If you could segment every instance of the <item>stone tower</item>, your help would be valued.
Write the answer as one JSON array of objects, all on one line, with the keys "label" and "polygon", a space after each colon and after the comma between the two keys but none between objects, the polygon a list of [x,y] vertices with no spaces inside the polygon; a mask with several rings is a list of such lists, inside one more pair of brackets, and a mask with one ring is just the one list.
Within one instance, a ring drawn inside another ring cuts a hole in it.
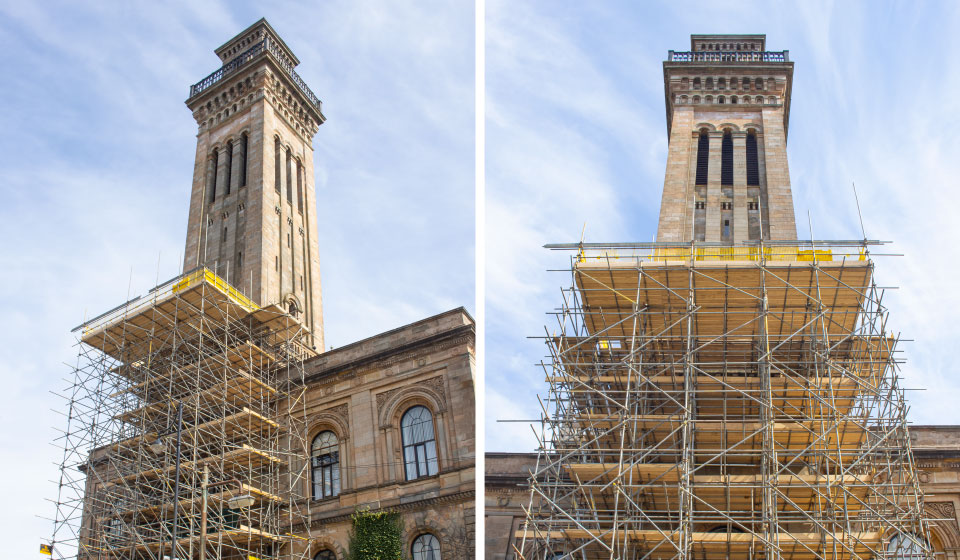
[{"label": "stone tower", "polygon": [[300,62],[265,19],[261,19],[214,51],[223,63],[219,69],[191,87],[187,103],[199,126],[184,261],[184,271],[203,265],[214,271],[260,305],[278,303],[301,318],[312,334],[314,347],[323,350],[322,304],[317,234],[312,138],[325,119],[318,99],[293,68]]},{"label": "stone tower", "polygon": [[786,150],[793,70],[787,51],[766,52],[765,35],[692,35],[690,52],[670,52],[663,66],[669,149],[661,206],[657,240],[664,242],[704,241],[737,244],[750,240],[796,240],[796,229]]}]

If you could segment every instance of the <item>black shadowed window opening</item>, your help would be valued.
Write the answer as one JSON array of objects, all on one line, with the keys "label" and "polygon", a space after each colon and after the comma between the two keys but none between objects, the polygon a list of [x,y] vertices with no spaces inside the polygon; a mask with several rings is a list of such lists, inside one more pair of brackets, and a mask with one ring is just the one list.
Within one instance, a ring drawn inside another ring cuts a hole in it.
[{"label": "black shadowed window opening", "polygon": [[247,169],[248,147],[248,136],[245,132],[241,137],[241,152],[240,175],[240,187],[246,186],[247,182]]},{"label": "black shadowed window opening", "polygon": [[209,197],[209,202],[214,202],[216,194],[217,172],[219,161],[218,162],[219,151],[215,149],[211,154],[212,166],[212,173],[210,177],[210,183],[208,187]]},{"label": "black shadowed window opening", "polygon": [[699,137],[697,159],[696,185],[707,185],[709,155],[709,135],[705,132],[701,132]]},{"label": "black shadowed window opening", "polygon": [[757,139],[755,134],[751,133],[746,137],[746,163],[747,185],[755,186],[759,186],[759,177],[758,156]]},{"label": "black shadowed window opening", "polygon": [[229,195],[231,191],[232,171],[233,155],[234,146],[232,140],[227,143],[225,154],[226,156],[226,167],[225,194]]},{"label": "black shadowed window opening", "polygon": [[732,136],[729,131],[723,134],[721,149],[721,185],[733,185],[733,151]]}]

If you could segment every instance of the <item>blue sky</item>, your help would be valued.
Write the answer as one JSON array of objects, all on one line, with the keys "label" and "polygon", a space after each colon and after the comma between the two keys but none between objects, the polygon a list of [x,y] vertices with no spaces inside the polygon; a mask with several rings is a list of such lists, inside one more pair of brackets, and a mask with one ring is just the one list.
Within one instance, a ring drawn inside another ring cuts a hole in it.
[{"label": "blue sky", "polygon": [[338,346],[458,306],[474,307],[474,7],[443,2],[394,3],[350,0],[317,2],[0,2],[0,64],[4,69],[4,87],[0,91],[0,190],[0,233],[4,237],[0,361],[0,447],[3,451],[4,508],[0,508],[6,554],[20,558],[34,557],[52,525],[35,516],[50,516],[57,457],[51,426],[62,426],[64,404],[48,392],[61,389],[75,355],[70,328],[99,313],[179,273],[195,150],[196,124],[184,103],[189,86],[220,67],[214,49],[264,15],[302,61],[297,71],[322,100],[327,119],[314,140],[321,263],[327,345]]},{"label": "blue sky", "polygon": [[[265,15],[303,62],[297,70],[322,100],[328,119],[314,140],[327,344],[335,347],[458,305],[473,309],[474,8],[471,3],[328,1],[321,4],[230,2],[31,3],[0,0],[0,60],[4,69],[0,124],[0,234],[4,235],[0,364],[0,448],[4,449],[5,500],[20,507],[0,508],[8,556],[32,556],[51,525],[35,516],[50,514],[57,450],[49,445],[63,405],[48,392],[62,388],[74,355],[71,327],[179,272],[197,128],[183,102],[189,86],[218,67],[212,50],[260,17]],[[539,336],[566,278],[545,271],[565,264],[564,256],[541,249],[542,243],[578,240],[585,223],[587,241],[653,239],[667,153],[661,63],[669,49],[686,50],[691,33],[766,33],[770,50],[789,49],[796,66],[788,153],[799,225],[810,210],[817,238],[860,238],[850,182],[857,181],[868,237],[892,240],[903,258],[881,260],[878,281],[901,289],[887,293],[893,328],[908,338],[904,374],[910,387],[915,423],[960,423],[960,381],[950,357],[958,332],[950,311],[960,307],[960,291],[950,289],[960,273],[955,244],[958,166],[954,142],[960,61],[950,55],[960,16],[955,2],[601,2],[489,0],[486,7],[486,176],[487,450],[527,451],[534,445],[529,426],[495,423],[496,418],[536,418],[544,375],[534,365],[545,354]]]},{"label": "blue sky", "polygon": [[667,151],[661,63],[669,50],[688,50],[691,33],[766,33],[768,50],[789,50],[795,67],[788,153],[799,230],[807,237],[807,211],[812,217],[814,236],[823,239],[861,239],[851,182],[856,182],[868,237],[895,242],[889,249],[905,257],[880,259],[876,276],[881,286],[900,286],[883,300],[891,308],[891,328],[905,337],[905,386],[926,389],[908,393],[913,423],[960,424],[960,379],[952,355],[959,332],[953,311],[960,306],[960,292],[953,287],[960,273],[957,244],[958,166],[956,142],[960,61],[950,55],[960,20],[959,4],[951,2],[593,2],[523,2],[487,1],[486,102],[486,284],[486,417],[487,451],[528,451],[536,444],[528,424],[495,422],[499,419],[540,417],[536,394],[545,394],[544,372],[534,365],[547,355],[541,341],[524,338],[543,335],[548,313],[561,304],[559,286],[569,284],[569,277],[545,270],[566,266],[566,255],[540,248],[546,242],[577,242],[585,223],[586,241],[651,241],[655,233]]}]

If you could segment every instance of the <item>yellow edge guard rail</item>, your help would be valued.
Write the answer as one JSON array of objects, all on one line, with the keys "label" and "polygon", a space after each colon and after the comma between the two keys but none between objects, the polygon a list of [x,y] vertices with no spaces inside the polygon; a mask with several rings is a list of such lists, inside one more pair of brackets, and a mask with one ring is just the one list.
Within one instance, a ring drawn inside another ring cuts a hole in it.
[{"label": "yellow edge guard rail", "polygon": [[585,262],[593,260],[620,259],[634,259],[646,261],[669,261],[682,260],[705,261],[762,261],[810,262],[817,261],[826,262],[850,257],[862,261],[866,261],[866,254],[862,248],[854,252],[835,255],[831,249],[801,249],[797,247],[708,247],[688,248],[684,247],[641,250],[622,255],[614,250],[603,250],[598,254],[588,254],[582,250],[578,253],[578,262]]},{"label": "yellow edge guard rail", "polygon": [[235,304],[249,312],[257,311],[260,307],[234,287],[210,270],[205,268],[201,268],[165,283],[152,290],[148,298],[136,298],[83,324],[74,331],[80,329],[83,337],[97,329],[114,322],[118,317],[126,315],[133,315],[140,309],[146,308],[167,297],[189,289],[203,282],[207,283],[219,291]]},{"label": "yellow edge guard rail", "polygon": [[172,293],[177,293],[187,289],[203,281],[207,282],[218,289],[226,295],[235,303],[239,305],[249,312],[255,311],[260,308],[251,300],[245,296],[238,290],[208,269],[204,268],[193,273],[187,274],[172,285]]}]

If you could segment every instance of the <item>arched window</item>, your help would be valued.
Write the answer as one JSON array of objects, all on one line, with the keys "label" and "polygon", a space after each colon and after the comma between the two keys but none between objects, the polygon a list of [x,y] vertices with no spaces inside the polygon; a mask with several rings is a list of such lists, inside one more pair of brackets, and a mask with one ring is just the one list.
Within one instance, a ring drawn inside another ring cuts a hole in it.
[{"label": "arched window", "polygon": [[730,89],[734,90],[738,88],[738,78],[733,76],[730,80]]},{"label": "arched window", "polygon": [[302,184],[303,180],[303,168],[299,160],[297,160],[296,164],[297,174],[296,172],[297,180],[297,208],[300,213],[304,212],[303,211],[303,188]]},{"label": "arched window", "polygon": [[405,412],[401,420],[401,432],[406,480],[414,480],[421,477],[435,475],[438,471],[438,460],[432,415],[426,407],[418,405],[412,407]]},{"label": "arched window", "polygon": [[696,181],[695,185],[706,185],[708,177],[709,147],[709,136],[706,130],[701,130],[698,142]]},{"label": "arched window", "polygon": [[234,145],[232,141],[228,141],[225,150],[226,167],[225,186],[225,195],[229,195],[231,191],[232,169]]},{"label": "arched window", "polygon": [[743,79],[742,77],[742,86],[744,91],[749,91],[750,87],[750,80],[748,77],[744,77]]},{"label": "arched window", "polygon": [[725,90],[726,88],[726,80],[723,76],[718,79],[718,89],[721,90]]},{"label": "arched window", "polygon": [[887,550],[887,558],[894,560],[918,560],[929,557],[925,552],[925,549],[929,549],[925,540],[915,535],[905,533],[895,535],[891,538]]},{"label": "arched window", "polygon": [[721,148],[721,185],[733,185],[733,149],[732,136],[729,130],[723,134]]},{"label": "arched window", "polygon": [[698,104],[702,101],[701,100],[700,96],[693,96],[693,102],[694,104]]},{"label": "arched window", "polygon": [[275,138],[275,189],[277,193],[281,193],[281,146],[279,138]]},{"label": "arched window", "polygon": [[292,155],[288,147],[286,151],[286,196],[288,203],[292,204],[292,187],[293,181],[292,177],[293,171]]},{"label": "arched window", "polygon": [[763,89],[763,83],[762,78],[758,77],[755,80],[755,88],[758,92],[759,91]]},{"label": "arched window", "polygon": [[315,556],[314,554],[313,560],[336,560],[336,555],[332,551],[328,549],[320,550]]},{"label": "arched window", "polygon": [[248,133],[243,133],[240,140],[241,144],[240,159],[240,177],[239,186],[242,187],[246,186],[247,182],[247,172],[248,150]]},{"label": "arched window", "polygon": [[701,80],[699,77],[695,77],[693,81],[693,88],[697,90],[701,89]]},{"label": "arched window", "polygon": [[711,90],[713,89],[713,78],[709,76],[706,80],[706,89]]},{"label": "arched window", "polygon": [[713,96],[709,95],[707,95],[704,102],[707,104],[709,104],[713,103]]},{"label": "arched window", "polygon": [[313,485],[312,498],[317,500],[338,495],[340,490],[339,446],[337,436],[331,431],[327,430],[319,433],[313,440],[311,446],[312,479]]},{"label": "arched window", "polygon": [[763,102],[763,97],[761,96],[756,96],[755,101],[758,104],[762,104]]},{"label": "arched window", "polygon": [[717,101],[718,104],[724,104],[725,102],[725,97],[721,95],[722,96],[718,96]]},{"label": "arched window", "polygon": [[746,165],[747,185],[754,186],[759,186],[759,177],[758,154],[757,137],[755,132],[750,131],[746,139]]},{"label": "arched window", "polygon": [[433,535],[429,533],[424,533],[416,538],[413,543],[411,549],[411,554],[412,560],[441,560],[440,544],[437,538]]},{"label": "arched window", "polygon": [[214,202],[216,195],[217,171],[218,169],[219,149],[214,149],[210,156],[210,170],[208,174],[210,181],[208,188],[209,193],[208,200],[210,203]]}]

